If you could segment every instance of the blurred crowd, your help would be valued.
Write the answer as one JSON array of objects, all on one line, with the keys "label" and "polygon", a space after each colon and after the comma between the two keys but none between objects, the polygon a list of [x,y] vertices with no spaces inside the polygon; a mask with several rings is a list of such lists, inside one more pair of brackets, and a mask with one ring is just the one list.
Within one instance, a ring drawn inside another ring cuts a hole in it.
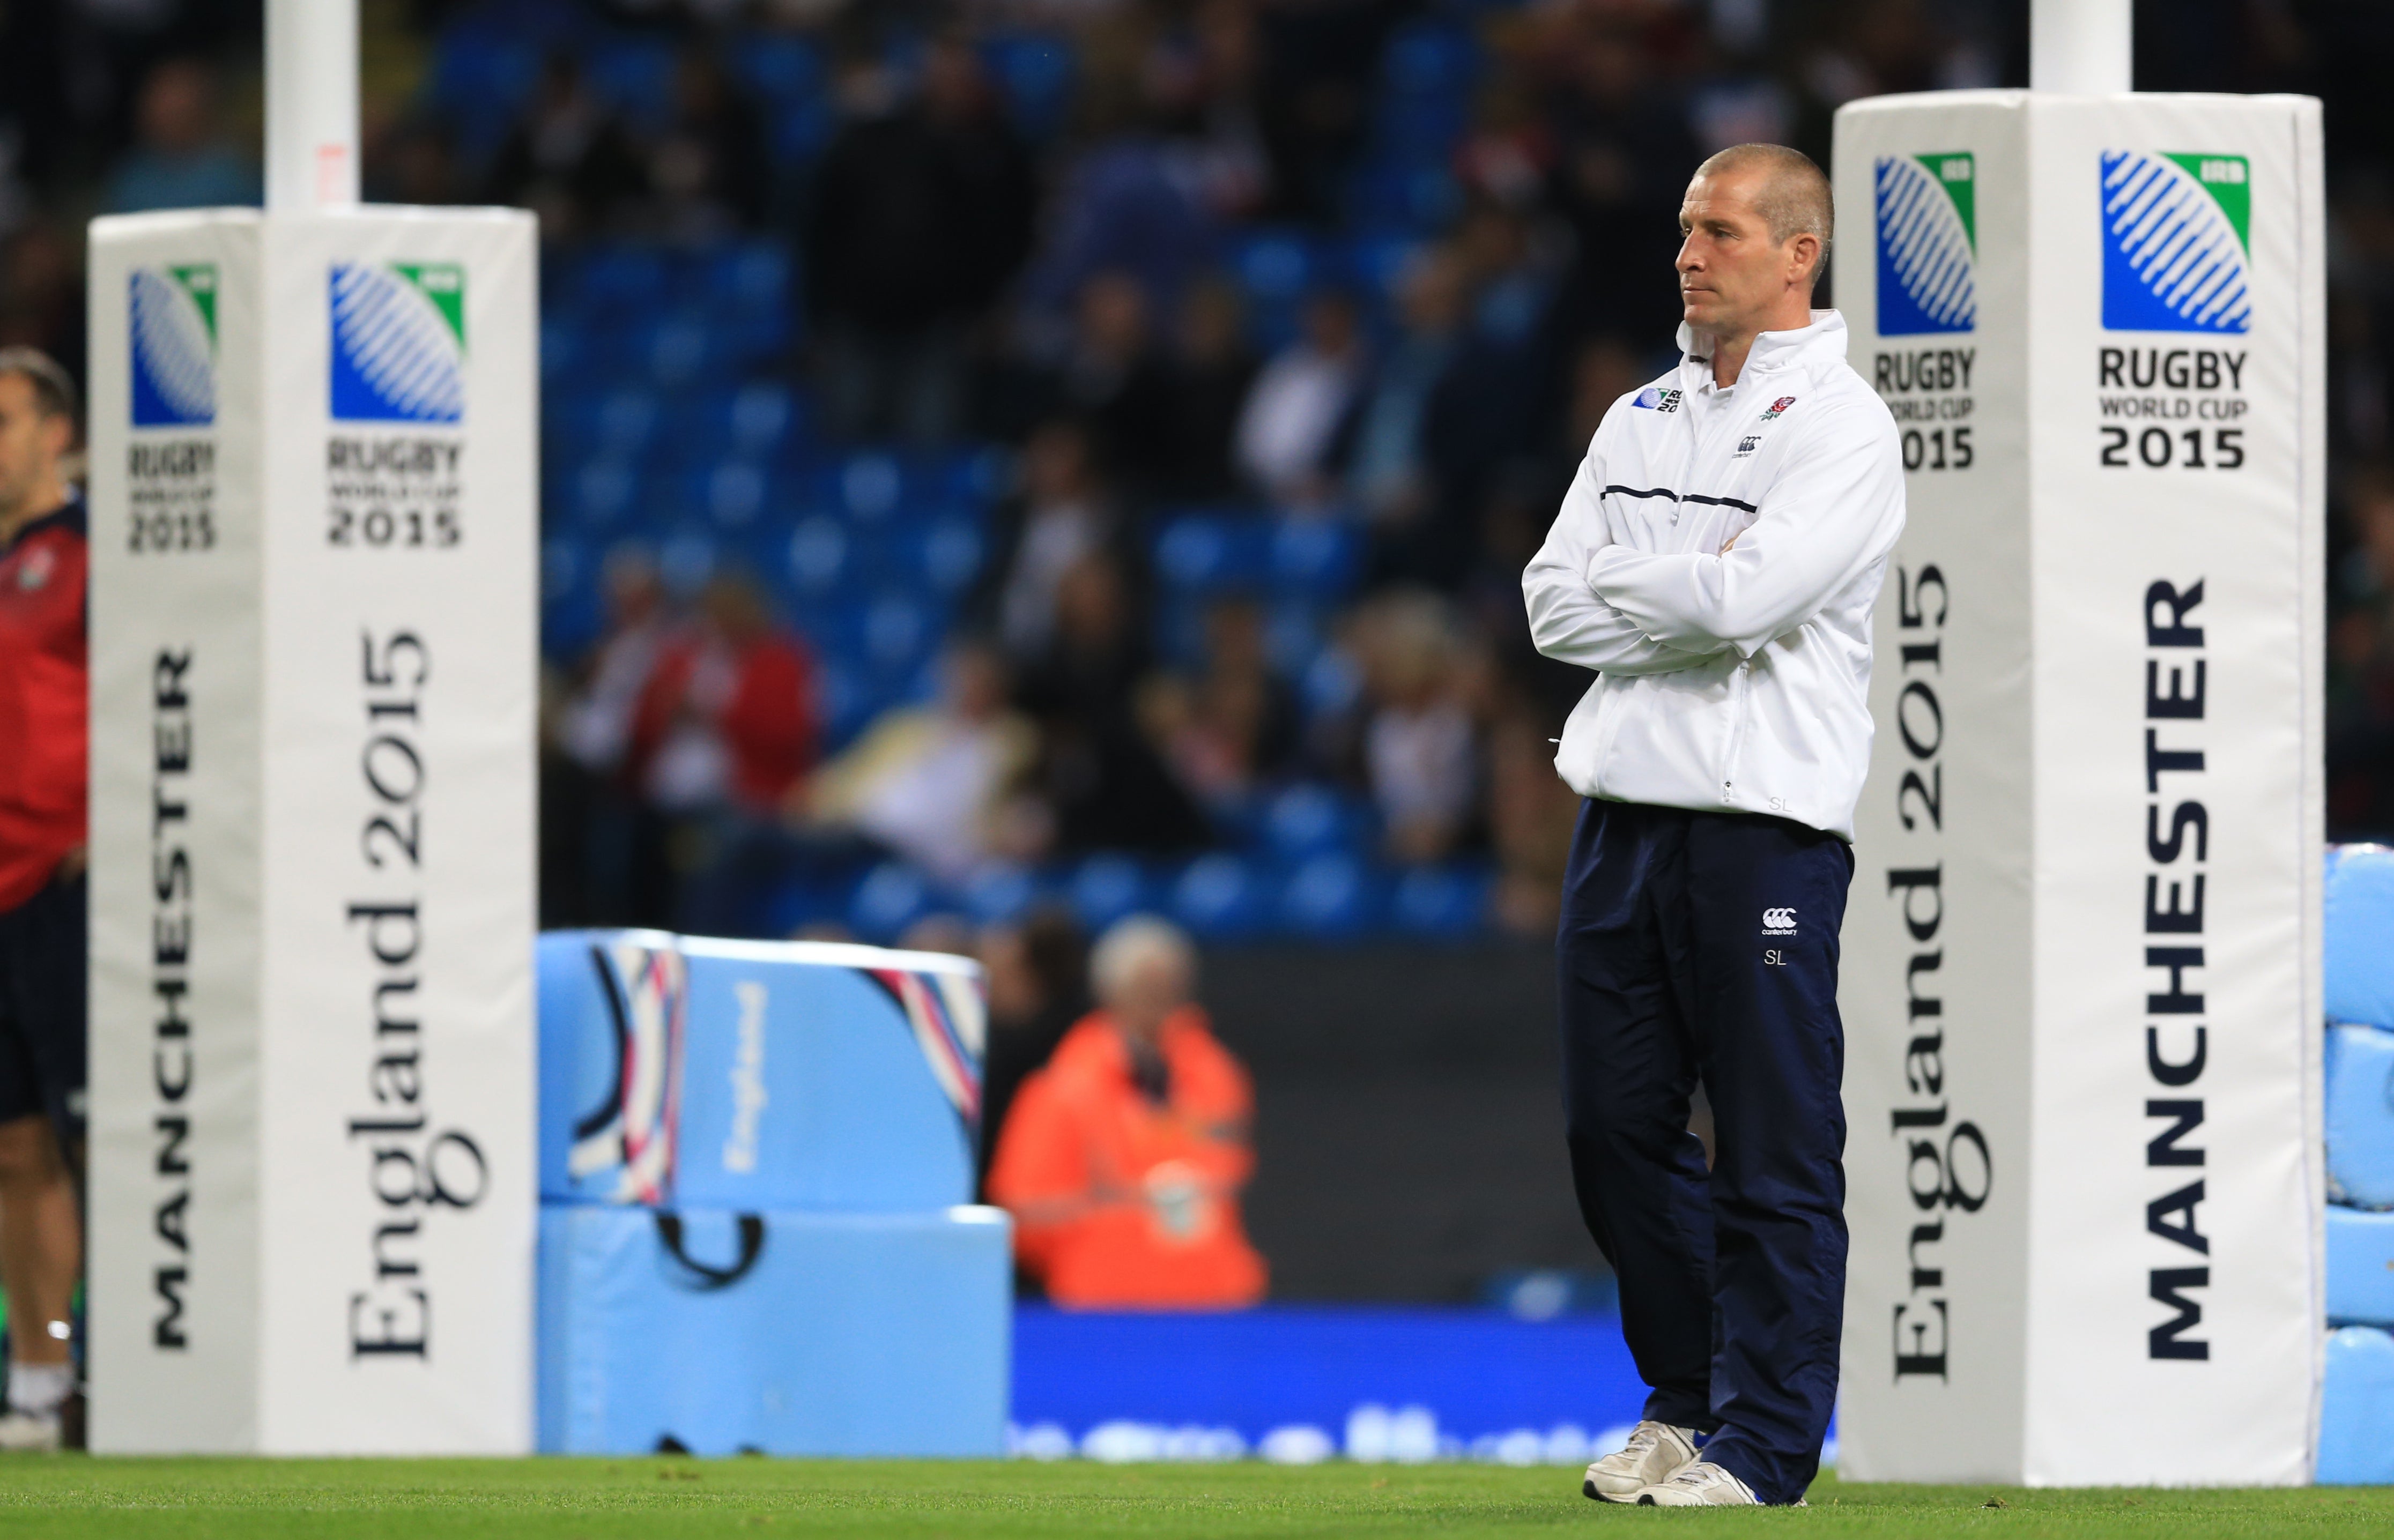
[{"label": "blurred crowd", "polygon": [[[691,575],[636,538],[604,552],[604,625],[551,655],[545,867],[550,920],[757,930],[775,894],[905,863],[944,892],[1112,850],[1174,857],[1239,843],[1271,798],[1312,787],[1361,808],[1369,859],[1393,868],[1462,861],[1485,873],[1483,920],[1533,934],[1549,928],[1573,806],[1548,748],[1584,680],[1529,647],[1517,582],[1603,409],[1671,357],[1676,202],[1690,167],[1726,143],[1779,139],[1826,160],[1834,109],[1873,93],[2023,82],[2024,0],[364,0],[366,175],[370,198],[533,207],[550,252],[766,242],[790,254],[795,322],[751,370],[797,391],[821,442],[928,455],[986,446],[992,509],[974,568],[916,687],[858,722],[835,722],[820,645],[774,583],[730,560]],[[2332,834],[2394,834],[2394,110],[2365,72],[2394,54],[2394,9],[2362,0],[2193,0],[2141,9],[2138,83],[2148,89],[2305,90],[2328,100],[2333,487],[2330,769]],[[92,212],[254,200],[257,188],[257,8],[226,0],[59,0],[0,11],[0,338],[82,359],[79,222]],[[1159,646],[1158,530],[1187,507],[1245,507],[1280,525],[1336,527],[1361,555],[1315,637],[1292,648],[1266,594],[1213,590],[1180,644]],[[511,75],[461,76],[467,36],[516,39]],[[634,81],[589,39],[640,42],[654,78]],[[1274,273],[1269,257],[1335,243],[1350,258]]]}]

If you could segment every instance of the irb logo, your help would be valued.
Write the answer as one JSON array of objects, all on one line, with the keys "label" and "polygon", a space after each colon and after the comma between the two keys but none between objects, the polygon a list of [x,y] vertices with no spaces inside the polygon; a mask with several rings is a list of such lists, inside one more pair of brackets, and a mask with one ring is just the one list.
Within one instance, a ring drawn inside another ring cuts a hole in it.
[{"label": "irb logo", "polygon": [[1875,162],[1874,201],[1877,255],[1877,329],[1882,335],[1966,333],[1975,329],[1975,156],[1966,151],[1907,157],[1882,157]]},{"label": "irb logo", "polygon": [[2102,325],[2106,330],[2244,333],[2252,318],[2249,280],[2250,170],[2246,157],[2220,154],[2109,150],[2101,152],[2099,183],[2103,262]]},{"label": "irb logo", "polygon": [[329,275],[331,352],[329,386],[331,415],[337,420],[455,424],[464,417],[466,327],[464,268],[454,264],[360,264],[335,265]]},{"label": "irb logo", "polygon": [[213,424],[216,409],[217,268],[213,263],[138,268],[129,274],[127,298],[131,372],[131,421],[134,427],[201,426]]}]

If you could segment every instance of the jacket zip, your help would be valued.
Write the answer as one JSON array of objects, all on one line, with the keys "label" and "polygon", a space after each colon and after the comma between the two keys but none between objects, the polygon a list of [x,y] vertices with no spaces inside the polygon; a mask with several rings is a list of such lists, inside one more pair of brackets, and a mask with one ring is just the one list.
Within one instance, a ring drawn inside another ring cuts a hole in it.
[{"label": "jacket zip", "polygon": [[1733,687],[1730,727],[1722,766],[1721,801],[1726,805],[1733,800],[1735,768],[1746,722],[1745,709],[1751,672],[1751,659],[1742,660],[1732,675]]},{"label": "jacket zip", "polygon": [[[1720,801],[1725,806],[1733,801],[1735,768],[1746,721],[1745,710],[1751,672],[1751,659],[1742,659],[1732,673],[1732,698],[1730,704],[1730,724],[1721,764]],[[1690,489],[1696,463],[1703,447],[1702,435],[1696,434],[1691,443],[1687,466],[1682,475],[1680,489],[1684,493]],[[1741,384],[1751,375],[1751,370],[1741,372]],[[1724,421],[1730,421],[1726,411],[1716,405],[1715,410],[1723,411]]]}]

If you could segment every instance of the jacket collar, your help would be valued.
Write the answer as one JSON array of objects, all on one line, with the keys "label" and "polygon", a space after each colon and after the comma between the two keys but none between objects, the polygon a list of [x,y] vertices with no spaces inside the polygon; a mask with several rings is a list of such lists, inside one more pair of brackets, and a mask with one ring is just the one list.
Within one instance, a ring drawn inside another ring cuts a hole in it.
[{"label": "jacket collar", "polygon": [[80,489],[70,486],[66,500],[54,508],[19,527],[12,537],[0,541],[0,557],[5,557],[23,546],[38,534],[52,529],[64,529],[77,538],[85,538],[87,533],[87,520],[85,502]]},{"label": "jacket collar", "polygon": [[[1100,1008],[1078,1020],[1050,1056],[1050,1064],[1071,1064],[1085,1071],[1126,1078],[1130,1072],[1129,1053],[1109,1012]],[[1208,1036],[1208,1019],[1201,1007],[1191,1004],[1180,1007],[1164,1020],[1156,1046],[1169,1062],[1194,1038]]]},{"label": "jacket collar", "polygon": [[[1802,329],[1759,333],[1740,375],[1741,383],[1750,375],[1826,361],[1843,361],[1848,350],[1847,327],[1840,313],[1834,309],[1812,309],[1810,323]],[[1711,384],[1712,338],[1682,322],[1677,331],[1677,341],[1683,354],[1681,368],[1684,384],[1692,391]]]}]

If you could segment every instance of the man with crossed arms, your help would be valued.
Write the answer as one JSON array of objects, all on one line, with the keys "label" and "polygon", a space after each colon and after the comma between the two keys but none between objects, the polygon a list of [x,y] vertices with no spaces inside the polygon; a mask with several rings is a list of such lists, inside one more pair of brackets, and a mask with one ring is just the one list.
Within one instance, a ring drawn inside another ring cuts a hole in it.
[{"label": "man with crossed arms", "polygon": [[[1869,764],[1871,616],[1905,513],[1899,437],[1889,411],[1847,362],[1844,320],[1809,302],[1832,234],[1831,188],[1811,160],[1782,146],[1742,145],[1711,157],[1695,173],[1681,211],[1679,364],[1610,409],[1522,586],[1539,650],[1598,673],[1569,720],[1555,764],[1584,801],[1567,872],[1558,941],[1566,1123],[1574,1183],[1586,1224],[1618,1275],[1625,1338],[1651,1395],[1627,1447],[1589,1466],[1582,1490],[1593,1499],[1664,1506],[1796,1504],[1813,1478],[1835,1396],[1845,1277],[1843,1037],[1835,998],[1839,928],[1850,877],[1853,811]],[[1687,1123],[1699,1080],[1716,1119],[1713,1168]]]}]

